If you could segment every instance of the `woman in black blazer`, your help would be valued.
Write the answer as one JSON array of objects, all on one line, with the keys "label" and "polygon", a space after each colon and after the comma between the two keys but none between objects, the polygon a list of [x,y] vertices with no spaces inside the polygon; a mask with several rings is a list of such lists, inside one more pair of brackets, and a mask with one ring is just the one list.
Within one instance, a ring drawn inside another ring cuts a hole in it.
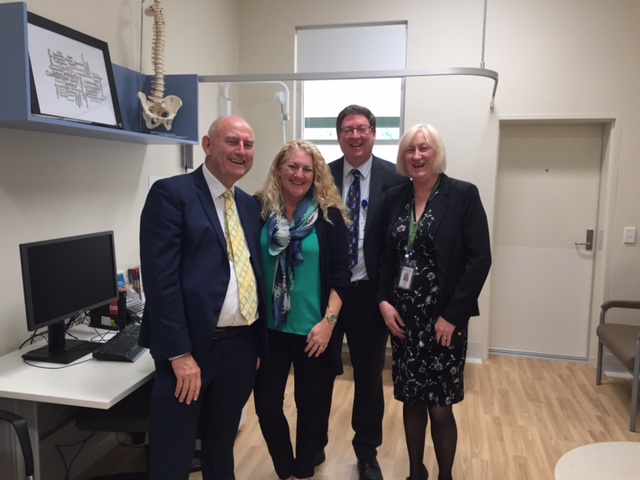
[{"label": "woman in black blazer", "polygon": [[472,184],[451,178],[443,173],[446,167],[445,147],[437,131],[431,125],[416,125],[406,132],[399,144],[397,166],[399,173],[411,177],[412,183],[396,187],[389,191],[385,204],[387,243],[381,266],[379,304],[384,320],[392,335],[394,397],[403,403],[403,417],[410,464],[410,480],[424,480],[429,477],[423,459],[427,422],[431,418],[431,433],[439,469],[439,480],[451,480],[457,440],[457,428],[451,406],[464,398],[463,378],[467,345],[467,328],[470,317],[479,314],[477,300],[489,271],[491,260],[488,225],[477,187]]}]

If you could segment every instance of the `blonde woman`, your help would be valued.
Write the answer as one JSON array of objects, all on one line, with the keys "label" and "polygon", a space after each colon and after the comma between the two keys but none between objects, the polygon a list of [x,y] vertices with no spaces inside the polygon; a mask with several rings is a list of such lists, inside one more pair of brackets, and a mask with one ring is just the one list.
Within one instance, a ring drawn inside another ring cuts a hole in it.
[{"label": "blonde woman", "polygon": [[[328,167],[318,149],[309,142],[297,140],[285,144],[273,161],[262,189],[258,193],[264,225],[261,237],[265,289],[267,300],[269,355],[258,370],[254,392],[256,411],[276,472],[281,479],[308,479],[314,475],[315,454],[324,447],[319,441],[327,429],[334,376],[342,373],[340,337],[332,334],[342,306],[342,298],[351,281],[347,258],[347,212]],[[288,423],[283,411],[283,399],[289,372],[292,365],[294,369],[294,384],[297,413],[296,446],[294,452]]]},{"label": "blonde woman", "polygon": [[478,299],[491,265],[491,257],[488,224],[477,187],[470,183],[446,176],[446,148],[438,132],[431,125],[416,125],[406,132],[399,143],[397,167],[400,174],[411,178],[411,183],[390,190],[384,208],[387,231],[386,251],[380,276],[379,307],[391,335],[393,361],[392,372],[395,398],[403,403],[403,417],[410,468],[409,480],[427,480],[429,474],[423,462],[427,424],[431,420],[431,434],[439,470],[437,480],[451,480],[457,441],[457,429],[452,406],[464,399],[464,372],[467,343],[467,329],[470,317],[479,315]]}]

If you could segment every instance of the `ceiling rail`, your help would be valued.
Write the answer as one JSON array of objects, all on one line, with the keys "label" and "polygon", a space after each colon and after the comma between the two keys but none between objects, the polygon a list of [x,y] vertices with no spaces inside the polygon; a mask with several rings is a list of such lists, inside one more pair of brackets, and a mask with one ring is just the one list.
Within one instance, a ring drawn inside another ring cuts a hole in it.
[{"label": "ceiling rail", "polygon": [[495,99],[499,77],[497,72],[483,68],[459,67],[445,67],[441,68],[419,69],[368,71],[334,72],[318,72],[275,74],[248,74],[226,75],[198,75],[199,83],[257,82],[272,81],[301,81],[324,80],[365,79],[390,78],[401,78],[431,76],[447,76],[456,75],[485,77],[494,80],[494,85],[489,108],[494,109]]}]

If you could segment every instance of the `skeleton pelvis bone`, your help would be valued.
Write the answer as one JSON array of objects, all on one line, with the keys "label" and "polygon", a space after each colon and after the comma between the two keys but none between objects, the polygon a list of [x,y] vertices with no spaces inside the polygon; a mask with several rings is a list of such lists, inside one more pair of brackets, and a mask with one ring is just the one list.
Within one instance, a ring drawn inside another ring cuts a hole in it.
[{"label": "skeleton pelvis bone", "polygon": [[172,126],[172,122],[182,105],[182,100],[178,97],[173,95],[169,95],[163,98],[158,98],[148,97],[142,92],[138,92],[138,96],[143,110],[143,115],[147,128],[153,129],[163,124],[167,131],[171,130]]}]

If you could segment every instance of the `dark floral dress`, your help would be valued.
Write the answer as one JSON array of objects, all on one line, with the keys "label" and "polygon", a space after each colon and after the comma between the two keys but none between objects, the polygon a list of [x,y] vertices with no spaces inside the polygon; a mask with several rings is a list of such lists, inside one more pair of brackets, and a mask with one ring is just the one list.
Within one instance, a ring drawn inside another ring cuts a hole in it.
[{"label": "dark floral dress", "polygon": [[[392,372],[395,399],[411,404],[418,400],[425,400],[429,406],[447,406],[462,401],[464,397],[463,377],[466,352],[466,340],[463,347],[444,347],[437,344],[434,327],[437,319],[435,315],[439,294],[433,236],[434,215],[428,204],[419,222],[410,258],[415,268],[412,287],[408,290],[397,287],[399,279],[395,278],[392,303],[404,321],[407,335],[404,340],[391,336],[393,361]],[[391,250],[397,254],[396,265],[401,265],[405,262],[412,212],[414,201],[409,200],[391,230]],[[397,276],[400,270],[398,266]]]}]

